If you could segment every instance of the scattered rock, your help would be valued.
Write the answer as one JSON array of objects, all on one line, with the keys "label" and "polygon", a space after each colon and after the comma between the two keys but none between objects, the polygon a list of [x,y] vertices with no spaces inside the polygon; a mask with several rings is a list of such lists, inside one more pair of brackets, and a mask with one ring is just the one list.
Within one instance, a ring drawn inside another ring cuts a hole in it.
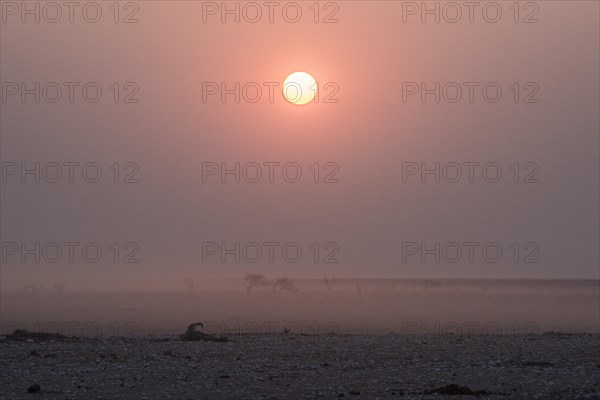
[{"label": "scattered rock", "polygon": [[27,389],[27,393],[36,393],[40,391],[41,390],[41,386],[38,384],[34,384],[28,387],[30,388]]},{"label": "scattered rock", "polygon": [[203,325],[200,321],[189,325],[186,332],[179,336],[181,340],[188,341],[207,341],[224,342],[228,342],[229,340],[227,337],[214,335],[205,333],[200,331],[196,331],[196,327],[199,326],[203,327]]},{"label": "scattered rock", "polygon": [[521,362],[517,365],[528,367],[550,367],[554,366],[554,364],[549,362],[539,361],[524,361],[522,362]]},{"label": "scattered rock", "polygon": [[70,339],[68,338],[70,337],[56,333],[35,332],[31,332],[24,330],[16,329],[12,334],[8,334],[5,336],[6,340],[21,341],[26,341],[30,340],[37,341],[62,340]]},{"label": "scattered rock", "polygon": [[423,393],[427,394],[431,394],[452,395],[485,395],[489,394],[488,392],[481,390],[474,391],[467,387],[456,385],[458,384],[452,384],[444,386],[432,390],[428,390]]},{"label": "scattered rock", "polygon": [[[471,345],[459,351],[441,342],[432,342],[429,349],[421,345],[405,346],[404,339],[389,336],[357,335],[343,340],[335,339],[303,340],[292,345],[278,336],[275,341],[271,335],[234,338],[237,343],[182,342],[177,335],[172,335],[172,342],[154,342],[141,337],[127,339],[113,338],[86,338],[52,343],[24,342],[0,343],[2,358],[12,361],[10,367],[3,369],[2,376],[6,384],[0,385],[0,398],[31,398],[95,398],[100,393],[119,393],[122,398],[139,398],[155,389],[161,398],[191,398],[189,388],[210,386],[214,399],[257,398],[263,393],[268,398],[280,398],[289,393],[295,398],[346,399],[378,398],[395,399],[411,398],[446,399],[532,398],[596,399],[600,385],[593,377],[600,369],[596,351],[599,335],[582,335],[569,337],[550,357],[547,353],[557,339],[539,335],[533,344],[510,336],[491,339],[483,336],[470,338]],[[519,366],[523,362],[535,365],[551,361],[555,367]],[[45,385],[37,392],[31,391],[26,395],[29,386],[36,383]],[[57,359],[44,357],[55,352]],[[491,375],[499,378],[487,383]],[[55,396],[51,389],[59,389]],[[390,351],[398,352],[390,357]],[[416,356],[423,354],[421,361]]]}]

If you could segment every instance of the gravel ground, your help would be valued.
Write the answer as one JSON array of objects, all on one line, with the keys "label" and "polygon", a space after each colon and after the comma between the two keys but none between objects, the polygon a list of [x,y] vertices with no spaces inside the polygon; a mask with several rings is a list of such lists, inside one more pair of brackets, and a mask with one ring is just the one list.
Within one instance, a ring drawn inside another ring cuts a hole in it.
[{"label": "gravel ground", "polygon": [[[238,336],[231,342],[182,342],[175,336],[151,336],[128,338],[102,338],[44,342],[3,340],[0,346],[0,399],[332,399],[336,398],[369,399],[405,398],[409,399],[472,398],[499,399],[600,399],[600,335],[547,333],[538,335],[510,336],[449,336],[353,335],[287,337],[282,335]],[[467,387],[477,394],[456,396],[428,392],[452,384]],[[26,393],[34,383],[40,386],[38,393]]]}]

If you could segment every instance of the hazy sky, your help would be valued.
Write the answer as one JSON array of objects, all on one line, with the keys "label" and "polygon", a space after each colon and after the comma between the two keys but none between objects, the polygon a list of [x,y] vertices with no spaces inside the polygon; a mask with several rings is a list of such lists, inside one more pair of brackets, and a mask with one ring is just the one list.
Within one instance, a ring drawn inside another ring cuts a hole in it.
[{"label": "hazy sky", "polygon": [[[109,2],[100,2],[101,20],[92,24],[96,10],[77,6],[70,24],[66,7],[55,24],[56,10],[40,7],[40,23],[19,9],[21,2],[3,2],[1,30],[1,239],[3,243],[2,286],[21,285],[39,279],[122,279],[239,277],[248,272],[290,277],[441,278],[599,278],[599,3],[591,1],[545,1],[522,3],[517,15],[511,1],[476,7],[469,22],[469,8],[439,3],[440,21],[420,10],[421,2],[355,1],[320,3],[317,19],[313,2],[277,3],[269,23],[269,7],[258,1],[263,18],[252,24],[257,10],[240,6],[240,23],[230,14],[221,15],[221,2],[146,1],[120,4],[118,16]],[[320,102],[298,107],[285,101],[278,86],[272,103],[267,88],[295,71],[308,71],[319,83]],[[240,82],[239,104],[234,95],[207,95],[207,84],[232,89]],[[222,176],[212,168],[233,168],[240,162],[240,183],[233,174]],[[82,165],[93,162],[86,171],[90,181],[101,167],[99,183],[88,183],[82,177]],[[40,184],[33,173],[21,176],[23,167],[33,169],[40,162]],[[20,95],[40,82],[39,104],[33,94]],[[421,175],[423,167],[433,171],[439,162],[439,183],[434,173]],[[65,242],[76,242],[71,264]],[[263,89],[261,100],[251,104],[257,86]],[[99,85],[103,95],[95,104],[90,101]],[[96,248],[103,250],[100,262],[92,263]],[[62,178],[55,184],[56,163],[61,165]],[[253,184],[257,165],[261,166],[262,178]],[[62,87],[62,96],[53,104],[57,86]],[[303,12],[299,21],[291,23],[298,8]],[[59,243],[63,254],[56,257],[54,242]],[[68,181],[69,164],[74,171],[73,184]],[[299,262],[292,262],[299,248],[302,252]],[[123,263],[128,255],[139,263]],[[138,23],[123,23],[124,18],[137,19]],[[73,103],[69,101],[69,84],[73,89]],[[255,264],[257,246],[263,254]],[[503,94],[492,103],[499,87]],[[235,262],[238,241],[240,262]]]}]

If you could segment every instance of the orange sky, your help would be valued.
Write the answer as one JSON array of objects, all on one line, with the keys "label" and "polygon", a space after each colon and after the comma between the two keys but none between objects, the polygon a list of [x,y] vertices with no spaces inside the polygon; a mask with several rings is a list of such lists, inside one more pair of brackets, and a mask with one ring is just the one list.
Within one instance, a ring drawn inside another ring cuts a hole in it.
[{"label": "orange sky", "polygon": [[[20,282],[28,273],[101,277],[183,275],[193,273],[205,277],[237,277],[249,271],[275,275],[302,276],[484,278],[598,278],[598,185],[599,77],[598,3],[586,1],[538,1],[537,23],[515,23],[507,2],[502,4],[503,16],[498,23],[488,23],[476,10],[473,22],[420,22],[420,14],[402,16],[410,2],[370,1],[337,2],[337,23],[314,23],[311,2],[299,2],[304,17],[296,24],[275,16],[274,22],[223,22],[210,14],[203,23],[202,2],[138,2],[137,24],[114,23],[107,4],[100,23],[87,23],[75,12],[75,23],[22,23],[5,9],[0,34],[2,82],[98,82],[104,89],[103,99],[94,105],[81,100],[22,104],[17,94],[1,104],[1,162],[95,161],[102,165],[106,178],[114,161],[139,165],[139,184],[114,184],[108,177],[97,184],[23,184],[11,177],[2,185],[2,242],[96,241],[105,245],[132,241],[140,244],[140,264],[113,264],[108,255],[98,265],[22,263],[14,257],[2,267],[3,282]],[[290,72],[309,71],[322,84],[330,82],[339,87],[338,102],[294,106],[277,97],[275,102],[220,102],[217,95],[202,103],[202,82],[248,83],[281,82]],[[266,242],[301,242],[306,255],[300,263],[202,263],[202,242]],[[468,263],[402,262],[402,242],[441,242],[498,242],[506,253],[500,263]],[[300,163],[306,178],[297,184],[202,181],[202,162],[261,162]],[[417,179],[402,183],[402,163],[471,163],[498,162],[504,172],[501,182],[420,183]],[[494,105],[483,100],[479,89],[475,102],[420,102],[418,95],[402,102],[404,82],[439,83],[494,82],[503,88],[503,99]],[[340,263],[327,265],[311,262],[309,245],[334,241],[340,248]],[[513,183],[510,167],[516,162],[538,164],[541,181],[536,184]],[[513,263],[510,247],[514,242],[539,244],[539,264]],[[330,162],[339,166],[339,184],[312,183],[310,166]],[[139,104],[113,103],[112,83],[136,82]],[[532,81],[540,88],[535,104],[514,103],[510,87],[518,81],[521,101],[528,92],[523,85]],[[319,19],[336,8],[322,9]],[[533,11],[523,9],[519,19]]]}]

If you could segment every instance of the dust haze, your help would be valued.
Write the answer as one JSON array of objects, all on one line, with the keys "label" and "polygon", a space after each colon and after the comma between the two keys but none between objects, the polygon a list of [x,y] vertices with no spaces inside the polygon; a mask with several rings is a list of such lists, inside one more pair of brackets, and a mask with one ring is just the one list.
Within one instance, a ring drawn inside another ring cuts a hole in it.
[{"label": "dust haze", "polygon": [[289,332],[298,335],[312,335],[356,333],[384,334],[393,332],[408,335],[483,335],[543,333],[547,331],[580,332],[599,332],[600,298],[597,281],[491,280],[380,280],[327,278],[310,280],[306,279],[271,278],[256,274],[249,274],[239,279],[221,280],[201,280],[192,278],[109,282],[85,281],[32,283],[3,290],[1,299],[2,333],[6,334],[17,328],[82,336],[101,336],[181,333],[190,322],[199,321],[205,323],[205,331],[230,336]]}]

